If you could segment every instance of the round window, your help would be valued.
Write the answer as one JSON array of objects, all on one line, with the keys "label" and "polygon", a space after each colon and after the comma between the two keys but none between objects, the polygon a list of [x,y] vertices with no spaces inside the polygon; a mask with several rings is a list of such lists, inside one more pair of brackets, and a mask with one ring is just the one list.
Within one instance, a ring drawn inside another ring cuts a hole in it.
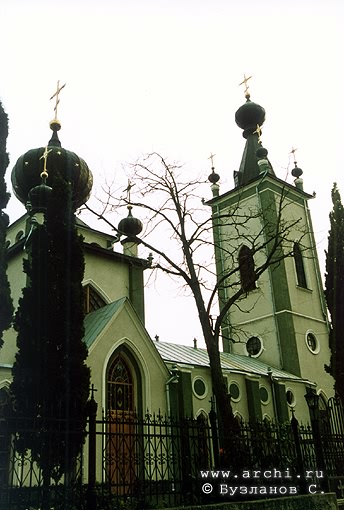
[{"label": "round window", "polygon": [[267,389],[263,386],[262,385],[259,389],[259,392],[261,401],[263,404],[267,404],[269,401],[269,394]]},{"label": "round window", "polygon": [[229,391],[231,398],[233,401],[237,401],[240,400],[240,389],[237,383],[233,382],[232,382],[229,387]]},{"label": "round window", "polygon": [[308,348],[313,354],[317,354],[319,352],[320,348],[319,342],[318,342],[317,338],[313,332],[309,331],[306,334],[306,344]]},{"label": "round window", "polygon": [[286,395],[286,399],[289,406],[293,407],[295,404],[295,396],[292,390],[288,389],[287,388]]},{"label": "round window", "polygon": [[198,398],[205,398],[205,397],[207,393],[207,388],[205,383],[203,379],[202,378],[198,378],[194,380],[193,386],[193,390],[195,394]]},{"label": "round window", "polygon": [[257,356],[261,353],[262,349],[262,344],[261,340],[257,337],[256,336],[252,336],[247,340],[246,345],[246,349],[249,355],[252,356]]}]

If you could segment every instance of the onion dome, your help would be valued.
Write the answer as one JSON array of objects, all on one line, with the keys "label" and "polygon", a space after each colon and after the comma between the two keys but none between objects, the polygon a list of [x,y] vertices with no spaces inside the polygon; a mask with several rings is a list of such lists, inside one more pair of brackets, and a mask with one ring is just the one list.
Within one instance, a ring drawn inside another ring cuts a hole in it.
[{"label": "onion dome", "polygon": [[27,208],[30,214],[34,214],[38,212],[46,212],[50,198],[51,197],[52,189],[43,182],[40,185],[36,186],[29,191],[28,195]]},{"label": "onion dome", "polygon": [[244,130],[243,137],[247,138],[248,134],[252,133],[257,129],[257,125],[261,127],[265,120],[265,109],[259,105],[251,101],[248,96],[246,103],[239,108],[235,114],[235,122],[240,128]]},{"label": "onion dome", "polygon": [[208,180],[213,184],[216,184],[220,179],[220,178],[219,174],[215,173],[214,168],[212,168],[212,173],[208,176]]},{"label": "onion dome", "polygon": [[[92,174],[85,161],[74,153],[61,147],[57,132],[60,128],[59,122],[55,120],[51,122],[50,126],[53,132],[51,139],[47,146],[29,150],[18,159],[12,171],[11,178],[14,193],[17,199],[25,205],[29,202],[34,203],[39,202],[45,203],[50,193],[47,188],[52,188],[54,177],[58,174],[72,185],[72,195],[73,209],[75,210],[88,200],[92,188],[93,180]],[[48,165],[49,173],[46,178],[46,182],[42,183],[42,175]]]},{"label": "onion dome", "polygon": [[260,174],[265,173],[273,171],[272,170],[270,163],[267,156],[268,156],[268,150],[264,147],[261,144],[256,151],[257,161],[258,166],[260,171]]},{"label": "onion dome", "polygon": [[292,176],[296,177],[294,178],[299,178],[303,173],[302,169],[298,167],[296,162],[295,161],[295,166],[292,170],[291,172]]},{"label": "onion dome", "polygon": [[140,234],[143,228],[143,223],[132,215],[132,206],[128,204],[128,216],[120,221],[118,225],[118,231],[120,235],[124,235],[130,238],[135,238],[139,234]]},{"label": "onion dome", "polygon": [[302,169],[297,166],[297,162],[295,160],[294,163],[295,166],[291,172],[291,173],[295,178],[294,183],[297,189],[303,190],[303,180],[301,177],[303,173]]},{"label": "onion dome", "polygon": [[262,146],[258,147],[258,148],[256,152],[256,155],[258,159],[262,159],[266,158],[268,154],[268,150]]}]

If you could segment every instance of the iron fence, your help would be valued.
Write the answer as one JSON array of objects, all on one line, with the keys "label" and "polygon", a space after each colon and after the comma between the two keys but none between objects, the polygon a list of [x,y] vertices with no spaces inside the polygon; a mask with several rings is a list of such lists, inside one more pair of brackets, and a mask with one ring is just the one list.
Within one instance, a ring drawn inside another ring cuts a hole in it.
[{"label": "iron fence", "polygon": [[[201,491],[205,476],[231,469],[233,478],[246,482],[269,484],[263,474],[275,472],[274,485],[283,485],[288,477],[288,484],[297,487],[297,493],[307,492],[310,483],[320,485],[320,489],[335,490],[341,495],[344,488],[344,429],[343,410],[338,401],[333,400],[312,425],[300,425],[294,416],[290,423],[278,424],[266,421],[257,423],[242,423],[237,431],[227,431],[227,438],[219,433],[214,411],[209,422],[207,417],[175,419],[158,414],[138,415],[134,413],[113,412],[96,420],[96,403],[91,407],[84,445],[71,468],[61,476],[44,477],[37,452],[34,459],[30,450],[22,448],[15,430],[17,424],[0,418],[0,510],[68,510],[83,510],[144,509],[197,504],[216,500],[217,494],[206,495]],[[41,425],[36,422],[29,425],[36,429]],[[251,479],[247,480],[244,473],[251,473]],[[60,438],[54,434],[53,441],[58,442]],[[50,448],[45,441],[41,448]],[[65,437],[61,438],[61,445],[65,445]]]}]

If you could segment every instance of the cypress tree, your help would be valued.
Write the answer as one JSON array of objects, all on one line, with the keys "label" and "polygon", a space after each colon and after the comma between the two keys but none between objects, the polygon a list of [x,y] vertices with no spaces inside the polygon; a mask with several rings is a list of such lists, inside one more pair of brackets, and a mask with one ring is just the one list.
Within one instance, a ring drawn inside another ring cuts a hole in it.
[{"label": "cypress tree", "polygon": [[344,209],[341,200],[341,195],[335,182],[332,191],[332,198],[333,208],[330,214],[330,229],[328,239],[328,248],[326,256],[325,294],[331,318],[332,327],[330,333],[331,360],[330,366],[324,367],[331,373],[335,380],[335,388],[336,392],[344,403],[344,343],[343,339],[344,323]]},{"label": "cypress tree", "polygon": [[13,312],[13,305],[10,292],[10,288],[7,276],[7,259],[6,236],[6,232],[9,222],[9,217],[4,211],[7,205],[10,195],[7,191],[5,179],[5,173],[9,162],[9,158],[6,149],[6,144],[8,133],[8,118],[0,101],[0,349],[3,344],[3,332],[9,328],[11,324]]},{"label": "cypress tree", "polygon": [[81,237],[76,232],[75,217],[71,203],[71,186],[67,180],[56,174],[52,184],[53,189],[43,225],[36,225],[30,238],[30,254],[24,265],[24,270],[27,275],[27,285],[23,292],[15,318],[15,328],[18,332],[17,341],[18,350],[13,370],[12,390],[15,403],[15,413],[18,418],[27,418],[36,424],[30,432],[17,426],[18,446],[23,451],[30,448],[33,457],[42,468],[44,481],[47,486],[52,476],[56,481],[64,474],[71,473],[85,436],[87,414],[86,409],[90,380],[90,371],[86,365],[87,349],[84,342],[82,281],[84,272],[84,260]]}]

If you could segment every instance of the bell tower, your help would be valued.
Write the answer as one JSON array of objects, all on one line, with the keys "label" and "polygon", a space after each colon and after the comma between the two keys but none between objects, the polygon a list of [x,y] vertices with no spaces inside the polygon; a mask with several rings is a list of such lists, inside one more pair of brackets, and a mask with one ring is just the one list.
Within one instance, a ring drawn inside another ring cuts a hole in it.
[{"label": "bell tower", "polygon": [[212,184],[213,197],[208,203],[212,208],[216,266],[218,280],[220,309],[237,293],[238,297],[230,308],[222,327],[223,351],[250,356],[272,366],[313,381],[321,380],[320,386],[329,396],[333,389],[333,379],[323,370],[330,357],[328,336],[329,328],[319,266],[308,203],[314,197],[303,190],[302,172],[295,160],[292,174],[295,178],[293,185],[277,177],[268,157],[268,151],[262,144],[262,126],[265,120],[265,109],[251,100],[245,76],[245,92],[246,102],[236,111],[235,122],[243,131],[243,136],[246,140],[239,170],[234,172],[234,188],[227,192],[220,193],[218,174],[214,182],[214,169],[209,179]]}]

